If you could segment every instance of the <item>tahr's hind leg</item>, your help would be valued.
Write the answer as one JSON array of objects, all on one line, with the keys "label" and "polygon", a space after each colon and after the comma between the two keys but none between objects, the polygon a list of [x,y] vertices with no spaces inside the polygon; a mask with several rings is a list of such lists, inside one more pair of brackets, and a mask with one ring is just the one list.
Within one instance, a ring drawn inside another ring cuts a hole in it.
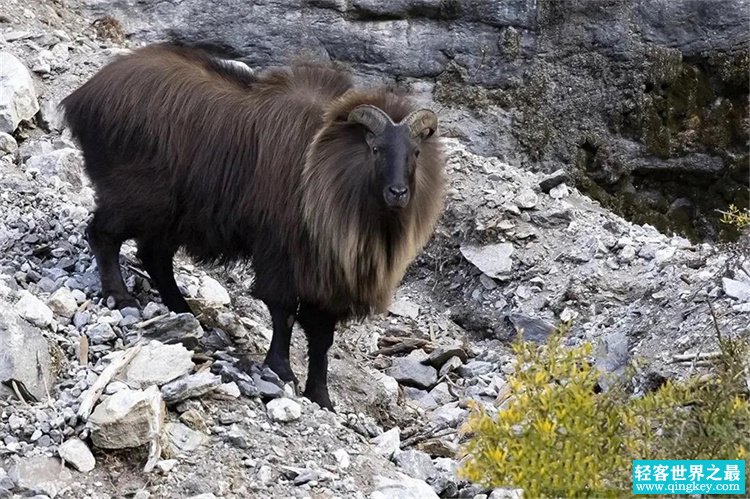
[{"label": "tahr's hind leg", "polygon": [[160,294],[163,302],[171,311],[178,313],[193,312],[179,290],[174,277],[173,264],[174,248],[160,240],[154,239],[139,239],[137,254]]},{"label": "tahr's hind leg", "polygon": [[271,368],[284,382],[292,382],[296,387],[298,381],[291,368],[289,356],[291,339],[293,327],[295,320],[295,308],[274,303],[265,302],[271,315],[273,327],[273,335],[271,343],[265,359],[264,364]]},{"label": "tahr's hind leg", "polygon": [[119,264],[119,252],[123,241],[128,237],[122,224],[118,225],[118,219],[110,217],[108,212],[98,208],[86,231],[87,240],[96,260],[99,269],[103,296],[105,300],[110,297],[114,298],[116,308],[137,307],[138,303],[127,291],[121,272]]},{"label": "tahr's hind leg", "polygon": [[297,319],[305,331],[308,342],[308,375],[304,395],[312,401],[318,403],[321,407],[333,410],[333,406],[330,400],[327,381],[328,363],[328,351],[333,343],[335,326],[337,322],[336,316],[317,307],[303,302],[300,307]]}]

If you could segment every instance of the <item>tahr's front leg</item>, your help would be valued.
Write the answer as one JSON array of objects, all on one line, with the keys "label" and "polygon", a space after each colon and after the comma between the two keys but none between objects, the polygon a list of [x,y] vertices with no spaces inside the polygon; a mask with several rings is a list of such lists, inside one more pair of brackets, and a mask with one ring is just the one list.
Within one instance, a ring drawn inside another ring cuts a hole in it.
[{"label": "tahr's front leg", "polygon": [[264,363],[269,367],[285,382],[292,382],[296,388],[298,381],[291,368],[289,356],[292,331],[295,320],[295,309],[292,307],[270,303],[266,303],[272,317],[273,331],[272,341],[265,359]]},{"label": "tahr's front leg", "polygon": [[328,351],[333,342],[337,317],[314,306],[303,302],[300,307],[297,318],[305,331],[308,343],[308,375],[304,395],[312,401],[318,403],[321,407],[333,410],[333,406],[330,400],[327,383],[328,361],[327,357]]}]

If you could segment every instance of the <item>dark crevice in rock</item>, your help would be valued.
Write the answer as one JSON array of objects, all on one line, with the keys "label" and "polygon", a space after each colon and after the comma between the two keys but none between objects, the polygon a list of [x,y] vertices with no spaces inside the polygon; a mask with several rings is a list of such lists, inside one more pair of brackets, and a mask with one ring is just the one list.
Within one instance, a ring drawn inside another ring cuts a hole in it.
[{"label": "dark crevice in rock", "polygon": [[703,53],[684,58],[678,50],[651,47],[647,53],[647,65],[642,94],[636,97],[637,104],[634,110],[620,120],[610,120],[611,133],[619,132],[633,142],[626,146],[610,143],[603,151],[582,145],[577,156],[578,187],[608,207],[636,222],[649,223],[666,233],[676,232],[695,240],[732,238],[736,233],[720,223],[721,212],[731,204],[741,207],[750,205],[748,190],[749,165],[746,151],[748,139],[747,116],[748,83],[745,77],[748,61],[746,53]]}]

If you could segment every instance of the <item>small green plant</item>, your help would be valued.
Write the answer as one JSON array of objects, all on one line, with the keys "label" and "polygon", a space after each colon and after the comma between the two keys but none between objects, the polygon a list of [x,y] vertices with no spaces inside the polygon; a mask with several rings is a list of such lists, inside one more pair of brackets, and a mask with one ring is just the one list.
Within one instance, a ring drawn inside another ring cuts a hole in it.
[{"label": "small green plant", "polygon": [[508,393],[495,416],[475,408],[464,430],[469,435],[462,472],[467,479],[490,487],[511,486],[523,488],[527,497],[619,497],[630,490],[631,459],[745,459],[750,445],[750,404],[743,386],[747,368],[744,355],[747,343],[737,340],[723,345],[715,376],[708,378],[692,378],[680,383],[668,382],[659,389],[641,398],[631,398],[620,385],[598,394],[596,388],[600,373],[589,363],[592,346],[588,342],[570,349],[562,344],[565,332],[564,327],[543,346],[520,342],[515,343],[516,369],[508,381]]},{"label": "small green plant", "polygon": [[750,350],[746,340],[719,337],[719,355],[714,362],[714,372],[707,376],[693,376],[680,383],[668,382],[658,390],[630,403],[628,410],[630,416],[629,425],[638,438],[630,451],[647,459],[745,459],[750,448],[750,405],[747,398],[748,354]]},{"label": "small green plant", "polygon": [[750,226],[750,208],[741,209],[732,204],[728,208],[729,211],[721,211],[722,215],[721,222],[728,225],[741,229]]}]

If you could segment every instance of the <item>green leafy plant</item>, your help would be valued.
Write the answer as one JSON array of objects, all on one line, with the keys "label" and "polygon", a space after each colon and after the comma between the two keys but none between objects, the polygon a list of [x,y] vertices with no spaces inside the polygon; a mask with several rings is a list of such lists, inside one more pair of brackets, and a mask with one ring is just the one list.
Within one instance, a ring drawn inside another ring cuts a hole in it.
[{"label": "green leafy plant", "polygon": [[720,354],[713,362],[714,370],[710,375],[691,377],[680,383],[666,382],[660,389],[641,398],[632,400],[628,407],[630,430],[639,437],[633,442],[631,452],[646,459],[745,459],[750,448],[750,406],[747,395],[748,355],[749,351],[748,342],[744,340],[719,337]]},{"label": "green leafy plant", "polygon": [[727,212],[721,211],[722,215],[721,222],[728,225],[741,229],[750,226],[750,208],[741,209],[732,204],[729,207]]},{"label": "green leafy plant", "polygon": [[519,341],[515,344],[516,367],[507,384],[507,391],[496,415],[475,407],[464,430],[469,437],[461,473],[469,480],[489,487],[510,486],[523,488],[528,497],[618,497],[630,490],[631,459],[745,459],[750,445],[750,405],[743,387],[747,368],[745,363],[747,342],[736,340],[722,345],[722,354],[717,361],[716,372],[711,378],[695,377],[682,382],[667,382],[657,390],[640,398],[631,398],[623,386],[616,385],[605,392],[598,392],[597,384],[601,374],[589,363],[593,345],[586,343],[570,348],[563,345],[565,327],[541,346]]}]

